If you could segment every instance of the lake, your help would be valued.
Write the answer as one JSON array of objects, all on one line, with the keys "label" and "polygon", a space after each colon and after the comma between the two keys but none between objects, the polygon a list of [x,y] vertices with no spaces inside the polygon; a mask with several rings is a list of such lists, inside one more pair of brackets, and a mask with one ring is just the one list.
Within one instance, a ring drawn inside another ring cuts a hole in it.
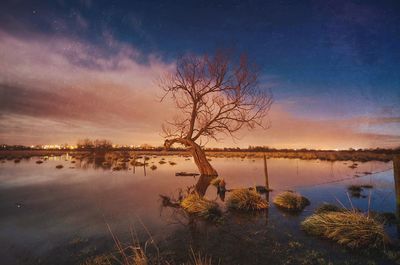
[{"label": "lake", "polygon": [[[269,194],[271,202],[280,191],[295,190],[309,199],[311,204],[298,214],[287,213],[276,208],[272,203],[268,211],[257,214],[238,214],[226,212],[224,222],[217,225],[192,221],[172,209],[161,206],[160,194],[175,197],[179,191],[196,184],[198,177],[187,177],[175,176],[175,172],[196,172],[196,167],[192,159],[184,156],[149,156],[148,167],[132,167],[128,162],[126,168],[115,172],[110,168],[100,166],[91,159],[77,159],[66,154],[61,156],[49,156],[41,165],[35,162],[43,157],[31,157],[16,163],[12,160],[3,160],[0,164],[0,252],[3,264],[78,264],[87,257],[109,249],[114,245],[112,233],[125,243],[131,240],[131,231],[143,243],[156,242],[157,247],[149,248],[150,253],[159,252],[179,264],[186,260],[191,248],[206,253],[221,264],[265,264],[266,259],[275,264],[302,264],[302,259],[309,261],[346,262],[357,264],[365,261],[362,253],[353,253],[331,242],[306,235],[300,228],[300,223],[324,202],[367,211],[396,212],[392,163],[373,161],[358,164],[356,168],[349,168],[354,163],[350,161],[331,162],[315,160],[283,159],[268,159],[269,184],[273,191]],[[229,189],[251,187],[265,184],[263,160],[259,158],[232,158],[212,157],[210,162],[225,180]],[[353,184],[371,184],[373,189],[364,189],[360,197],[350,197],[347,192],[347,187]],[[218,195],[215,186],[207,187],[206,198],[217,201],[224,209],[224,203]],[[393,241],[397,242],[397,226],[387,224],[385,228]],[[387,259],[372,258],[376,264],[389,264]],[[163,158],[167,161],[174,161],[176,165],[158,163]],[[154,170],[149,169],[152,164],[158,167]],[[63,165],[63,169],[57,169],[56,165]]]}]

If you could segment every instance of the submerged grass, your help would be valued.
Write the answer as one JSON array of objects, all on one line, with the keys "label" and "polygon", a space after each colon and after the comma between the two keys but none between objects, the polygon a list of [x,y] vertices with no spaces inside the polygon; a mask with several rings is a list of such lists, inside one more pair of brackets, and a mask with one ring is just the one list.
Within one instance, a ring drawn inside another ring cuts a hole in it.
[{"label": "submerged grass", "polygon": [[266,209],[269,206],[267,201],[266,200],[262,198],[260,194],[253,190],[245,189],[236,189],[238,190],[233,190],[227,200],[227,204],[228,208],[236,210],[250,211]]},{"label": "submerged grass", "polygon": [[310,204],[309,200],[298,193],[290,191],[286,191],[284,192],[279,194],[273,199],[274,204],[281,208],[292,211],[300,211]]},{"label": "submerged grass", "polygon": [[213,220],[217,219],[221,216],[221,212],[217,203],[206,199],[196,193],[194,193],[187,195],[180,203],[181,207],[188,213],[195,216],[203,218],[209,220]]},{"label": "submerged grass", "polygon": [[388,244],[389,240],[384,230],[383,225],[374,219],[362,213],[353,211],[329,211],[327,212],[318,213],[306,218],[301,224],[302,229],[309,234],[312,235],[330,239],[348,247],[353,249],[360,248],[381,248]]}]

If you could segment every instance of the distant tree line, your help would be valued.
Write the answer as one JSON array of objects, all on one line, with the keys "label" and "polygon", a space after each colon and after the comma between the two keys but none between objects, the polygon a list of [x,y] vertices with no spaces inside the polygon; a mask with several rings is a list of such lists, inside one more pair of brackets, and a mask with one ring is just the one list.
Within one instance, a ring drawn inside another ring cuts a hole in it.
[{"label": "distant tree line", "polygon": [[[122,146],[114,146],[110,140],[102,139],[97,139],[93,140],[89,139],[82,139],[77,142],[77,150],[84,150],[88,151],[93,150],[117,150],[124,151],[122,150],[131,151],[137,150],[140,151],[162,151],[166,149],[162,146],[154,147],[148,144],[144,144],[138,147]],[[334,152],[337,150],[318,150],[302,148],[303,149],[281,149],[273,148],[266,146],[250,146],[247,148],[232,147],[218,148],[205,148],[206,151],[223,152],[297,152],[299,153],[304,152],[308,152],[329,151]],[[359,149],[355,149],[351,148],[346,150],[340,150],[336,152],[344,152],[348,153],[355,152],[369,152],[378,153],[395,154],[400,153],[400,146],[395,148],[379,148]],[[12,145],[2,144],[0,146],[0,150],[40,150],[45,148],[38,145],[36,146]],[[174,147],[169,149],[171,151],[184,151],[187,149],[183,147]],[[54,148],[54,150],[71,150],[67,147],[62,146],[61,148]]]},{"label": "distant tree line", "polygon": [[80,150],[109,150],[113,149],[113,146],[111,141],[104,139],[98,139],[92,140],[87,138],[85,139],[78,140],[77,145],[77,149]]}]

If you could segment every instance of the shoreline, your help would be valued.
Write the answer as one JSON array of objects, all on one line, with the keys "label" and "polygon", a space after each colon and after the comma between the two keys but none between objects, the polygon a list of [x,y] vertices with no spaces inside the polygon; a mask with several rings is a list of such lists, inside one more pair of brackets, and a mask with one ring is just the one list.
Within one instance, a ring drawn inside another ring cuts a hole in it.
[{"label": "shoreline", "polygon": [[[290,150],[258,151],[249,151],[245,150],[241,151],[212,151],[208,150],[206,153],[208,157],[243,158],[261,158],[265,155],[269,158],[283,158],[292,159],[311,160],[334,161],[351,161],[358,162],[379,161],[388,162],[392,160],[395,155],[400,155],[400,151],[396,151],[392,150],[384,152],[364,151],[326,151],[312,150],[300,151]],[[70,154],[83,154],[90,155],[91,151],[81,150],[0,150],[0,159],[27,158],[37,156],[59,156],[67,153]],[[173,150],[167,151],[161,150],[138,150],[134,151],[130,150],[112,150],[106,152],[127,153],[131,155],[153,155],[164,156],[175,155],[190,156],[190,152],[182,150]],[[105,151],[100,152],[105,154]]]}]

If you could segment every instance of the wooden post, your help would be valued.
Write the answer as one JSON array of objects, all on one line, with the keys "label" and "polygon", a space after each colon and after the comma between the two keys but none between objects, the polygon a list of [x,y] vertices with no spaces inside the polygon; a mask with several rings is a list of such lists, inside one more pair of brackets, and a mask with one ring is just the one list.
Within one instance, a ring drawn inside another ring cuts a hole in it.
[{"label": "wooden post", "polygon": [[133,157],[133,173],[135,173],[136,161],[136,154],[134,154]]},{"label": "wooden post", "polygon": [[146,175],[146,157],[144,154],[143,158],[144,162],[143,160],[144,175],[145,177]]},{"label": "wooden post", "polygon": [[269,179],[268,174],[267,161],[265,153],[264,155],[264,165],[265,181],[265,187],[268,191],[269,189]]},{"label": "wooden post", "polygon": [[[394,182],[395,186],[396,204],[396,216],[398,220],[400,217],[400,156],[398,155],[397,155],[393,157],[393,162]],[[398,239],[399,237],[400,239],[400,226],[398,223],[397,228]]]},{"label": "wooden post", "polygon": [[396,202],[397,205],[400,205],[400,156],[398,155],[396,156],[394,156],[393,161],[394,179],[395,186]]}]

